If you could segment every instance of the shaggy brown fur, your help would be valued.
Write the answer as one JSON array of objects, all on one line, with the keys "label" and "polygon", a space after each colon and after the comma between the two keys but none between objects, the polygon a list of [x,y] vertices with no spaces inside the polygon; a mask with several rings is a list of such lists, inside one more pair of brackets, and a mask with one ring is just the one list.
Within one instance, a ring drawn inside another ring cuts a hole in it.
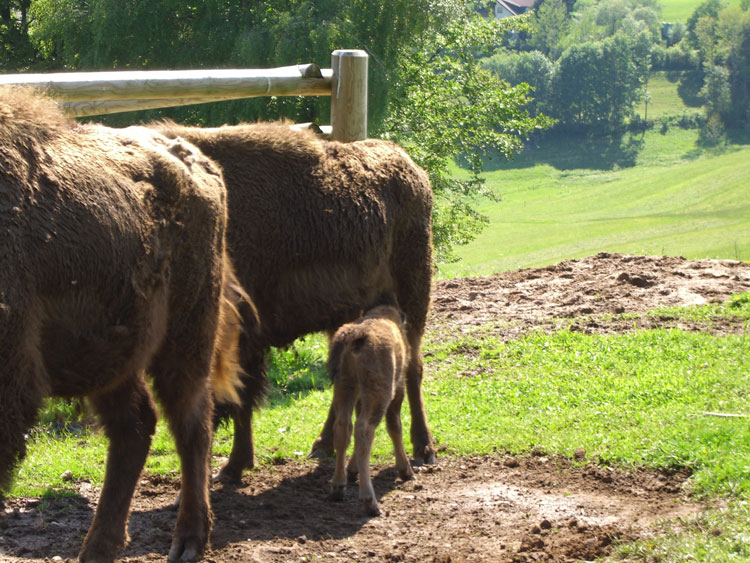
[{"label": "shaggy brown fur", "polygon": [[[262,399],[266,380],[263,371],[263,354],[271,346],[284,346],[306,333],[334,330],[362,314],[383,292],[393,291],[409,320],[407,335],[411,350],[407,371],[407,390],[413,419],[411,432],[415,461],[434,462],[433,442],[428,429],[421,391],[422,365],[420,348],[428,307],[432,269],[431,220],[432,192],[427,176],[399,147],[387,141],[369,140],[346,144],[322,141],[309,132],[292,130],[287,124],[249,124],[211,129],[188,128],[169,123],[153,125],[170,138],[181,137],[194,144],[223,168],[229,205],[228,247],[241,282],[257,307],[261,323],[260,338],[245,338],[241,344],[241,364],[247,373],[243,407],[234,411],[235,431],[233,451],[220,476],[238,481],[244,468],[253,466],[251,411]],[[333,417],[331,412],[313,450],[333,454],[332,426]]]},{"label": "shaggy brown fur", "polygon": [[355,322],[341,326],[331,341],[328,364],[334,387],[333,409],[335,413],[334,436],[336,463],[331,496],[332,500],[343,500],[347,481],[345,462],[352,431],[351,419],[356,403],[357,417],[354,431],[355,439],[354,452],[349,465],[349,478],[353,479],[359,472],[359,498],[367,515],[376,516],[380,514],[370,476],[370,454],[376,428],[385,414],[388,433],[393,443],[397,469],[400,477],[406,481],[414,476],[403,445],[400,412],[405,390],[404,371],[408,348],[401,312],[393,306],[382,305],[372,309]]},{"label": "shaggy brown fur", "polygon": [[[52,102],[27,90],[1,88],[0,93],[0,291],[0,494],[10,486],[15,464],[25,456],[24,438],[45,395],[88,397],[110,441],[105,480],[97,509],[80,554],[81,561],[111,561],[127,539],[126,524],[131,498],[150,445],[158,416],[143,374],[148,371],[174,434],[182,465],[182,497],[169,558],[197,558],[205,549],[212,522],[208,496],[212,404],[209,379],[219,318],[232,318],[231,295],[225,296],[225,312],[220,314],[224,269],[225,193],[220,171],[194,147],[182,141],[169,140],[150,129],[132,128],[118,131],[95,125],[82,126],[65,120]],[[233,385],[231,369],[214,384],[219,395]]]}]

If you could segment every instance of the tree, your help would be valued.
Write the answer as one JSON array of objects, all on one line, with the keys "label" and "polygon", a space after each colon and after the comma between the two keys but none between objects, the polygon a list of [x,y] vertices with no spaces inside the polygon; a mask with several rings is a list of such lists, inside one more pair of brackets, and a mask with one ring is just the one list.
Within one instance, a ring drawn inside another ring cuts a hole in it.
[{"label": "tree", "polygon": [[633,38],[621,33],[599,42],[590,42],[568,48],[558,62],[553,86],[552,115],[569,125],[586,128],[609,129],[617,128],[632,111],[633,105],[641,97],[647,71],[647,57],[649,38],[642,35]]},{"label": "tree", "polygon": [[706,17],[716,20],[719,12],[728,5],[725,0],[704,0],[692,13],[689,17],[686,23],[688,40],[693,46],[697,46],[696,28],[700,19]]},{"label": "tree", "polygon": [[568,12],[564,0],[546,0],[543,4],[535,10],[535,16],[533,28],[531,32],[531,36],[528,40],[528,45],[532,48],[540,51],[551,58],[556,59],[559,55],[561,51],[558,46],[562,37],[566,34],[568,26]]},{"label": "tree", "polygon": [[554,64],[539,51],[524,51],[519,53],[512,52],[506,53],[498,53],[481,61],[482,67],[489,70],[501,80],[506,80],[510,85],[514,86],[524,83],[528,84],[533,90],[530,95],[530,100],[527,106],[532,114],[536,115],[544,111],[545,106],[549,100],[554,72]]},{"label": "tree", "polygon": [[7,72],[13,72],[19,69],[26,69],[35,62],[34,53],[29,37],[29,6],[32,0],[0,0],[0,71]]},{"label": "tree", "polygon": [[[485,157],[494,151],[509,158],[523,146],[523,139],[539,128],[550,126],[551,120],[543,116],[532,118],[524,108],[527,101],[528,86],[524,84],[512,87],[481,67],[474,54],[477,49],[498,42],[510,26],[517,30],[521,22],[500,23],[463,13],[441,29],[434,29],[406,52],[394,74],[387,115],[381,135],[393,139],[405,146],[416,161],[428,170],[436,197],[434,221],[435,244],[438,257],[443,260],[455,258],[451,249],[470,240],[485,226],[487,219],[475,211],[474,202],[478,195],[494,195],[486,191],[480,175]],[[465,158],[473,174],[469,180],[458,180],[450,172],[449,164],[458,156]]]},{"label": "tree", "polygon": [[750,125],[750,11],[735,6],[724,9],[720,12],[717,25],[717,33],[720,52],[728,71],[731,105],[725,116],[728,125],[743,127]]}]

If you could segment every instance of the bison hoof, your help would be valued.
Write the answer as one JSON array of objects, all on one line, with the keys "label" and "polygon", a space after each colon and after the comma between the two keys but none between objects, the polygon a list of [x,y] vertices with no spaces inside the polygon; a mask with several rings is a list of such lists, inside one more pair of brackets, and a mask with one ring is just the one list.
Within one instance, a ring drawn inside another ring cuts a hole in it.
[{"label": "bison hoof", "polygon": [[333,457],[333,453],[325,450],[319,449],[313,449],[308,456],[309,459],[325,459]]},{"label": "bison hoof", "polygon": [[241,483],[242,475],[244,467],[239,467],[232,465],[226,464],[212,480],[213,484],[219,482],[226,484],[237,484]]},{"label": "bison hoof", "polygon": [[313,459],[325,459],[334,456],[334,449],[332,445],[327,444],[319,437],[314,443],[311,451],[308,456],[308,458]]},{"label": "bison hoof", "polygon": [[173,543],[168,556],[168,562],[187,561],[196,561],[202,558],[205,545],[205,543],[197,539],[192,539],[184,541],[179,541],[176,539]]},{"label": "bison hoof", "polygon": [[366,498],[362,499],[362,503],[364,510],[365,514],[372,517],[379,516],[381,513],[376,501],[374,498]]},{"label": "bison hoof", "polygon": [[434,450],[431,446],[426,446],[418,453],[417,447],[415,448],[413,462],[414,466],[430,465],[434,465],[437,463],[436,459],[436,455]]},{"label": "bison hoof", "polygon": [[413,479],[414,477],[414,473],[410,466],[406,468],[408,469],[403,470],[399,470],[398,473],[399,477],[404,481],[408,481]]},{"label": "bison hoof", "polygon": [[345,486],[341,485],[333,485],[331,492],[328,497],[328,500],[336,502],[342,502],[344,499],[345,490]]}]

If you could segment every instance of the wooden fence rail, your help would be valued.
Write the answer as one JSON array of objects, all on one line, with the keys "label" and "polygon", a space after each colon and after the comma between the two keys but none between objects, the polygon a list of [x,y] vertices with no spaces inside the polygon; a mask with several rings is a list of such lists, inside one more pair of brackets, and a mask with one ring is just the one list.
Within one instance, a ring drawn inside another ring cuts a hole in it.
[{"label": "wooden fence rail", "polygon": [[67,114],[78,117],[263,96],[331,96],[331,137],[346,142],[364,139],[367,135],[367,74],[368,54],[359,50],[337,50],[332,53],[332,69],[322,69],[314,64],[257,70],[238,69],[228,70],[148,71],[133,71],[0,75],[0,85],[26,85],[41,89],[61,102]]}]

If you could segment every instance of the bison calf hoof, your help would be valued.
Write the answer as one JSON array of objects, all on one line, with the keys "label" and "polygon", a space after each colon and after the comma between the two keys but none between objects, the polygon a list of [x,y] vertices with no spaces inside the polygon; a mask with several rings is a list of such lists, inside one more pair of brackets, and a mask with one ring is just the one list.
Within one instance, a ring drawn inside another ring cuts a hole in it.
[{"label": "bison calf hoof", "polygon": [[341,502],[344,500],[345,490],[345,485],[333,485],[331,492],[328,497],[328,500],[336,502]]},{"label": "bison calf hoof", "polygon": [[333,446],[326,443],[319,437],[314,443],[311,451],[308,456],[308,458],[313,459],[325,459],[333,456],[335,452]]},{"label": "bison calf hoof", "polygon": [[[212,478],[212,483],[220,482],[226,484],[240,484],[242,480],[242,474],[245,466],[231,465],[227,464],[222,467],[217,475]],[[246,467],[253,468],[253,463]]]},{"label": "bison calf hoof", "polygon": [[400,478],[404,481],[408,481],[413,479],[414,477],[414,473],[411,467],[409,466],[404,470],[398,470],[398,474]]},{"label": "bison calf hoof", "polygon": [[372,517],[379,516],[381,513],[376,501],[374,498],[370,497],[371,498],[365,498],[361,500],[365,514]]},{"label": "bison calf hoof", "polygon": [[415,466],[430,465],[436,465],[436,455],[434,450],[431,446],[426,446],[419,454],[415,448],[413,462]]}]

